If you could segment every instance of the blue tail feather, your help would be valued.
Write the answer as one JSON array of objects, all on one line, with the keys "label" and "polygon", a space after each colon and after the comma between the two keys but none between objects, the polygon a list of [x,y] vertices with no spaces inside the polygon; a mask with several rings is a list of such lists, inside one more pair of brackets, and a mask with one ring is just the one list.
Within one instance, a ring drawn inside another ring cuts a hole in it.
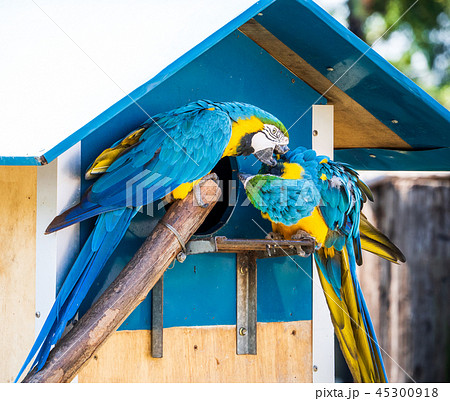
[{"label": "blue tail feather", "polygon": [[119,208],[112,206],[108,206],[101,205],[94,203],[89,202],[86,198],[83,198],[80,203],[69,209],[63,213],[55,217],[46,230],[46,234],[52,233],[59,230],[92,217],[96,216],[102,213],[108,212]]},{"label": "blue tail feather", "polygon": [[[33,363],[31,368],[37,365],[38,372],[45,363],[52,346],[58,341],[64,331],[67,323],[76,313],[80,305],[96,278],[124,235],[133,217],[137,213],[137,209],[123,208],[119,217],[119,210],[100,215],[95,227],[85,244],[69,273],[33,346],[15,380],[16,383],[37,352],[39,352]],[[93,251],[93,240],[95,236],[99,242],[97,248]],[[105,222],[109,219],[116,220],[116,224],[112,226]],[[114,212],[115,216],[108,216]],[[108,231],[111,226],[112,230]]]},{"label": "blue tail feather", "polygon": [[384,377],[385,381],[388,382],[387,376],[380,349],[373,325],[369,313],[357,276],[356,271],[355,254],[352,241],[347,241],[347,247],[351,274],[353,283],[357,297],[358,306],[363,318],[365,329],[369,336],[368,341],[372,354],[372,359],[374,362],[374,366],[378,371],[378,365],[375,361],[378,359],[382,368],[382,372],[378,372],[380,378]]}]

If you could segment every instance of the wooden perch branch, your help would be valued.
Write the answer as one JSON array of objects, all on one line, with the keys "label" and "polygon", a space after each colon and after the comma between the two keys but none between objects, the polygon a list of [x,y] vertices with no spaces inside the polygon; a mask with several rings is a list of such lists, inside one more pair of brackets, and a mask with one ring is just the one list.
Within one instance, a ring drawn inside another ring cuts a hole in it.
[{"label": "wooden perch branch", "polygon": [[47,361],[43,368],[37,373],[34,368],[25,378],[22,382],[70,382],[77,374],[80,369],[102,344],[146,297],[149,292],[176,256],[181,250],[181,246],[177,238],[162,222],[169,224],[177,230],[185,244],[200,226],[219,198],[221,191],[214,181],[208,180],[201,188],[202,200],[210,204],[205,208],[195,206],[192,191],[185,199],[175,202],[155,228],[138,251],[115,280],[66,336],[59,341],[51,352]]}]

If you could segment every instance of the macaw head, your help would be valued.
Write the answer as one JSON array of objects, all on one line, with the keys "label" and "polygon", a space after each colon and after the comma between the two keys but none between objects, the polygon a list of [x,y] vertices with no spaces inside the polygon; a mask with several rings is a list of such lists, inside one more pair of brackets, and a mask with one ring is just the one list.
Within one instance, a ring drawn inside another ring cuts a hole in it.
[{"label": "macaw head", "polygon": [[246,189],[248,182],[255,177],[255,175],[242,173],[239,173],[238,176],[239,179],[243,185],[244,189]]},{"label": "macaw head", "polygon": [[283,154],[288,151],[289,135],[287,130],[280,120],[271,114],[255,106],[237,102],[218,104],[221,109],[227,112],[233,122],[232,127],[232,135],[229,143],[224,153],[224,156],[237,156],[241,155],[246,156],[252,154],[263,163],[273,167],[277,164],[273,154]]},{"label": "macaw head", "polygon": [[239,173],[238,177],[244,188],[247,196],[253,205],[259,209],[261,209],[262,204],[269,202],[276,203],[280,201],[279,196],[280,190],[283,185],[286,186],[290,180],[284,180],[280,175],[264,174],[261,171],[256,174]]},{"label": "macaw head", "polygon": [[[251,174],[239,173],[238,176],[244,187],[247,196],[251,203],[257,208],[261,210],[270,198],[271,196],[270,190],[272,186],[272,183],[277,177],[269,175],[259,174],[253,175]],[[274,181],[274,187],[276,184]]]},{"label": "macaw head", "polygon": [[277,162],[273,156],[274,152],[278,154],[285,154],[288,150],[289,137],[287,131],[283,124],[279,123],[276,125],[269,123],[264,123],[262,129],[252,135],[250,145],[256,158],[261,161],[261,162],[270,166],[276,166]]},{"label": "macaw head", "polygon": [[240,173],[238,176],[244,187],[248,199],[252,205],[261,211],[263,217],[275,223],[281,223],[288,226],[295,224],[302,218],[310,216],[313,210],[320,202],[320,192],[315,180],[311,178],[310,174],[306,171],[298,164],[279,161],[276,167],[268,167],[270,173],[265,174],[260,171],[255,175]]},{"label": "macaw head", "polygon": [[299,165],[294,163],[290,163],[285,160],[283,156],[277,158],[274,166],[270,165],[262,164],[260,169],[257,174],[238,173],[238,177],[242,184],[248,196],[252,197],[255,191],[259,191],[264,185],[277,185],[281,182],[280,179],[301,179],[304,172],[303,168]]},{"label": "macaw head", "polygon": [[252,191],[252,187],[261,188],[261,183],[265,180],[272,180],[276,178],[293,179],[301,179],[304,173],[304,169],[298,164],[289,162],[284,154],[276,155],[276,160],[274,165],[262,164],[257,174],[238,173],[238,177],[243,185],[246,192]]},{"label": "macaw head", "polygon": [[264,117],[253,117],[245,120],[239,119],[233,126],[233,130],[238,132],[239,138],[239,143],[236,149],[236,154],[246,156],[252,154],[260,161],[266,165],[271,166],[275,166],[278,164],[273,154],[283,154],[289,151],[288,145],[289,141],[289,136],[287,131],[282,123],[274,118],[268,118],[267,115]]},{"label": "macaw head", "polygon": [[[278,213],[281,205],[287,199],[286,196],[297,196],[301,192],[303,197],[313,199],[318,202],[318,172],[317,167],[322,157],[317,157],[315,151],[301,147],[298,147],[292,151],[276,156],[276,161],[275,165],[262,164],[257,174],[250,174],[240,173],[238,176],[244,187],[247,197],[255,207],[270,215],[274,213]],[[270,208],[261,207],[261,202],[274,207]],[[308,202],[301,202],[303,207],[308,204],[309,208]],[[294,216],[297,212],[291,212],[290,217]]]}]

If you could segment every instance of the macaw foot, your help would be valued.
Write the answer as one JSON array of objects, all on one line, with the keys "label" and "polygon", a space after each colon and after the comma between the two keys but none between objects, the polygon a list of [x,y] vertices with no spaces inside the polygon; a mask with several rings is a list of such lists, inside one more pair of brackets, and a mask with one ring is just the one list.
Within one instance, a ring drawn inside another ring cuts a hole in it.
[{"label": "macaw foot", "polygon": [[209,203],[207,203],[203,202],[201,195],[201,185],[211,179],[215,181],[217,185],[219,180],[219,179],[216,173],[210,173],[205,176],[197,183],[193,185],[193,187],[194,197],[198,205],[204,208],[208,207]]},{"label": "macaw foot", "polygon": [[291,236],[291,239],[294,240],[311,239],[313,239],[315,242],[315,238],[313,237],[307,232],[303,230],[298,230],[295,234]]},{"label": "macaw foot", "polygon": [[[265,239],[274,241],[277,245],[277,241],[281,241],[285,239],[284,238],[282,234],[274,232],[271,232],[266,235]],[[272,245],[268,244],[266,246],[267,255],[268,254],[270,258],[271,255],[271,249]],[[275,246],[276,248],[276,245]]]},{"label": "macaw foot", "polygon": [[[307,232],[303,230],[298,230],[295,234],[291,236],[291,239],[295,241],[296,240],[312,239],[315,243],[315,238],[313,237]],[[298,255],[303,257],[306,256],[306,252],[304,250],[302,246],[295,246]]]},{"label": "macaw foot", "polygon": [[167,195],[163,198],[163,200],[166,204],[170,204],[171,203],[175,200],[172,193],[171,193]]},{"label": "macaw foot", "polygon": [[284,240],[284,238],[282,234],[274,232],[271,232],[267,234],[265,238],[271,240],[277,241],[282,240]]}]

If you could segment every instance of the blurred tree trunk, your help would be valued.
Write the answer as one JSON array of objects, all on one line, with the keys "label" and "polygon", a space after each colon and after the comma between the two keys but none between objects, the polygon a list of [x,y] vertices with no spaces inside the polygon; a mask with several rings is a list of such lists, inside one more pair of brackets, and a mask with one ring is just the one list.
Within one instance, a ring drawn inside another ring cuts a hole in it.
[{"label": "blurred tree trunk", "polygon": [[450,378],[450,314],[449,299],[450,277],[450,177],[411,178],[388,178],[372,186],[376,203],[363,207],[367,217],[403,251],[407,260],[407,264],[395,265],[369,253],[364,253],[364,265],[358,270],[361,286],[371,314],[380,345],[389,355],[383,354],[388,376],[391,382],[408,382],[413,380],[419,382],[448,382]]},{"label": "blurred tree trunk", "polygon": [[365,40],[365,37],[363,29],[363,23],[367,16],[365,15],[364,8],[360,0],[348,0],[348,7],[349,11],[348,22],[348,29],[360,38],[360,39]]}]

